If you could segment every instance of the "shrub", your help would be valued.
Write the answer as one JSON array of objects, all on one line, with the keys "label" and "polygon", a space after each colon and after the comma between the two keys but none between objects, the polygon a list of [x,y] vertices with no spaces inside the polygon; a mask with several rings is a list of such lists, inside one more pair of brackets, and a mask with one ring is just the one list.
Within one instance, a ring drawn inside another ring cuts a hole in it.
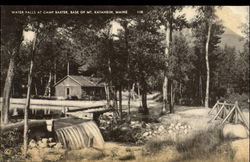
[{"label": "shrub", "polygon": [[16,129],[13,130],[4,132],[1,132],[0,137],[0,145],[1,143],[0,150],[0,161],[4,161],[8,160],[13,161],[20,161],[22,157],[21,149],[22,141],[22,133],[20,132]]},{"label": "shrub", "polygon": [[234,93],[229,95],[225,98],[227,102],[235,103],[235,101],[238,101],[240,107],[242,108],[249,109],[249,100],[248,102],[249,98],[249,95],[245,93],[242,94]]}]

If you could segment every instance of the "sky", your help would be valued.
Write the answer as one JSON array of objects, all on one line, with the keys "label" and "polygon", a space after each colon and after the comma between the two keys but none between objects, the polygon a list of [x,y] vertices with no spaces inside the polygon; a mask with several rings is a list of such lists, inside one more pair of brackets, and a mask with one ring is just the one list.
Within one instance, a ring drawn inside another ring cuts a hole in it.
[{"label": "sky", "polygon": [[[224,26],[230,29],[234,32],[241,36],[243,35],[240,27],[243,23],[248,24],[249,24],[249,6],[222,6],[222,7],[216,10],[216,15],[217,15],[219,19],[221,19]],[[186,15],[187,20],[190,21],[195,15],[195,9],[189,6],[183,9],[182,13],[185,13]],[[24,35],[24,41],[31,41],[34,37],[34,33],[32,32],[25,32]],[[117,22],[112,22],[112,33],[117,34],[117,30],[122,28],[121,27]]]}]

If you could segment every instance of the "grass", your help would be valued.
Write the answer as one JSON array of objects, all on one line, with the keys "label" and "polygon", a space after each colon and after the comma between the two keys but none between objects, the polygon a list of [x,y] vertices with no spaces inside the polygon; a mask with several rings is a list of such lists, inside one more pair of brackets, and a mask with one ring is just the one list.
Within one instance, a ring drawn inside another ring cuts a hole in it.
[{"label": "grass", "polygon": [[145,146],[145,151],[150,154],[156,154],[160,152],[162,149],[163,151],[163,148],[167,146],[171,146],[177,144],[173,141],[169,140],[151,140],[153,141],[148,141]]},{"label": "grass", "polygon": [[[176,159],[173,161],[193,161],[198,160],[196,161],[207,159],[205,160],[211,159],[213,160],[210,161],[216,160],[221,161],[217,159],[212,159],[212,158],[219,157],[220,160],[222,158],[227,158],[228,161],[232,160],[234,156],[234,152],[229,143],[223,139],[220,129],[216,128],[214,129],[209,129],[206,131],[201,131],[191,138],[187,139],[188,140],[173,142],[175,141],[167,140],[163,141],[157,140],[147,142],[145,146],[147,153],[151,154],[152,155],[156,155],[157,153],[161,153],[166,147],[170,146],[174,146],[177,151],[181,156],[180,156]],[[220,157],[223,154],[224,157]]]}]

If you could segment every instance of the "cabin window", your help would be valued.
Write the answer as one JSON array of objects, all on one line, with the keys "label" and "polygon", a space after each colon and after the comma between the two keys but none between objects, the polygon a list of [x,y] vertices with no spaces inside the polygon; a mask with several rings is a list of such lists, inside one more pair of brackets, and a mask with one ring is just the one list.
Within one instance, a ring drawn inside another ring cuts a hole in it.
[{"label": "cabin window", "polygon": [[66,88],[66,94],[69,95],[70,93],[70,88]]}]

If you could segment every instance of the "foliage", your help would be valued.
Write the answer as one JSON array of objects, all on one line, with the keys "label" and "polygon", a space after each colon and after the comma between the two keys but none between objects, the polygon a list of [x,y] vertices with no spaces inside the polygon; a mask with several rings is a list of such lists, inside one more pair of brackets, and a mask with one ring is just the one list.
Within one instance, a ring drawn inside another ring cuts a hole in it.
[{"label": "foliage", "polygon": [[8,131],[5,132],[1,132],[0,137],[0,141],[1,145],[0,150],[0,161],[4,161],[8,159],[12,161],[18,161],[22,160],[21,145],[22,140],[22,136],[21,132],[16,129]]}]

